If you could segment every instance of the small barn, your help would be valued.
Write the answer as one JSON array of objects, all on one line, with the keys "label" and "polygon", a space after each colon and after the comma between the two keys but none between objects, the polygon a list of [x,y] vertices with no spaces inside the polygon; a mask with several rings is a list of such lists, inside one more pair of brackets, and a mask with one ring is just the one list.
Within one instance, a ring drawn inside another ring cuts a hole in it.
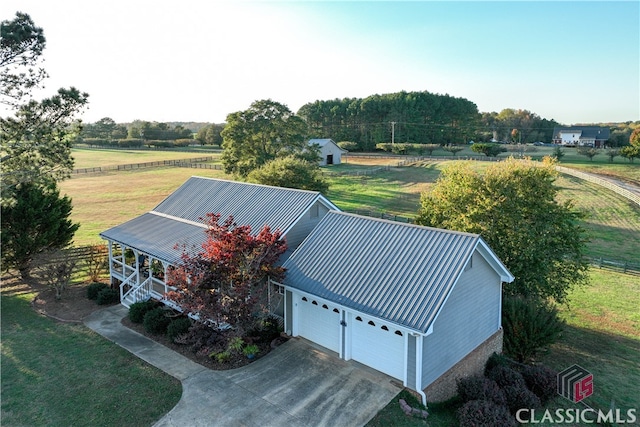
[{"label": "small barn", "polygon": [[336,164],[340,164],[341,162],[342,155],[348,152],[348,151],[341,148],[331,139],[312,139],[307,143],[310,145],[318,145],[320,148],[321,161],[319,163],[320,166],[323,166]]},{"label": "small barn", "polygon": [[[478,371],[491,353],[502,349],[501,306],[502,282],[511,282],[514,278],[479,235],[431,228],[332,211],[327,214],[284,264],[287,274],[283,284],[285,297],[285,329],[288,334],[302,337],[334,352],[344,360],[354,360],[387,374],[431,401],[445,399],[455,394],[455,378]],[[446,372],[445,381],[439,380]]]},{"label": "small barn", "polygon": [[273,230],[281,230],[289,248],[281,259],[286,259],[329,211],[339,209],[319,192],[292,189],[193,176],[151,211],[105,231],[99,235],[108,242],[109,272],[112,284],[119,285],[122,304],[128,307],[131,303],[152,297],[163,301],[163,296],[170,288],[165,281],[167,269],[180,264],[183,250],[194,253],[199,252],[206,237],[206,225],[203,219],[209,213],[221,214],[223,220],[232,215],[237,224],[251,226],[253,232],[258,233],[263,226],[267,225]]}]

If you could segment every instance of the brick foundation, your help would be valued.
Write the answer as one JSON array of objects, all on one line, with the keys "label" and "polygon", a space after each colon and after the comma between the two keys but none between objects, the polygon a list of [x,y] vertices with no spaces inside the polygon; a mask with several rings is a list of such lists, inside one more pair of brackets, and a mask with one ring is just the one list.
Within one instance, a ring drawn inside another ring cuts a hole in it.
[{"label": "brick foundation", "polygon": [[466,377],[482,373],[487,360],[494,352],[501,353],[503,344],[503,330],[501,329],[494,334],[432,383],[428,387],[424,389],[428,402],[439,402],[450,399],[456,395],[456,380],[460,378]]}]

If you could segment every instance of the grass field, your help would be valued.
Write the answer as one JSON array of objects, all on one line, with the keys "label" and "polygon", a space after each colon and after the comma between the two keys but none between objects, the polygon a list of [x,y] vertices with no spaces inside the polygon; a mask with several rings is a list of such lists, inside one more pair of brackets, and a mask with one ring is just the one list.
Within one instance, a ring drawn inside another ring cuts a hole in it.
[{"label": "grass field", "polygon": [[[149,425],[172,407],[180,396],[175,384],[134,357],[79,326],[57,324],[36,316],[27,305],[33,295],[16,293],[2,296],[2,356],[3,388],[11,386],[12,395],[2,394],[2,425]],[[570,306],[561,308],[568,325],[561,341],[542,357],[544,362],[558,370],[578,363],[594,374],[596,389],[588,404],[607,409],[613,399],[620,408],[639,407],[640,385],[640,281],[638,277],[591,269],[591,286],[573,290],[570,295]],[[228,178],[222,171],[167,167],[80,177],[61,182],[61,190],[73,198],[74,208],[72,219],[82,224],[74,242],[79,245],[99,242],[98,233],[150,210],[192,175]],[[420,193],[432,186],[445,163],[437,161],[414,167],[393,167],[370,176],[347,176],[341,174],[398,162],[392,159],[361,160],[353,158],[347,164],[327,168],[331,186],[327,196],[343,210],[365,209],[412,217],[418,209]],[[561,177],[557,182],[562,189],[561,197],[575,200],[576,208],[585,213],[585,225],[592,239],[588,249],[590,254],[607,258],[636,260],[640,249],[640,209],[623,198],[597,186],[569,177]],[[405,417],[395,400],[369,424],[375,426],[448,426],[455,423],[452,405],[432,405],[428,422]],[[636,177],[637,170],[626,161],[627,165],[621,162],[602,166],[624,176]],[[117,164],[134,163],[128,160],[119,162],[115,153],[97,160],[91,158],[91,150],[86,150],[86,164],[113,160]],[[113,373],[128,370],[124,380],[132,378],[131,370],[138,379],[124,383]],[[558,397],[549,407],[566,407],[572,403]],[[165,154],[136,162],[170,159]],[[123,402],[115,396],[142,396]],[[88,390],[82,379],[94,377]],[[178,152],[174,158],[189,158],[188,153]],[[69,388],[69,393],[59,391],[59,386]],[[147,418],[132,419],[131,413]],[[483,168],[488,164],[481,161],[476,167]],[[106,414],[97,421],[94,414]]]},{"label": "grass field", "polygon": [[168,160],[178,160],[210,156],[219,157],[221,151],[210,149],[206,150],[202,149],[192,149],[188,151],[161,151],[157,150],[103,149],[73,148],[72,153],[75,163],[74,168],[76,169],[96,167],[161,161]]},{"label": "grass field", "polygon": [[175,406],[183,393],[180,382],[81,325],[59,323],[39,315],[29,305],[35,295],[22,287],[9,288],[4,281],[1,299],[1,321],[2,343],[1,353],[2,389],[1,420],[3,426],[88,426],[146,426],[151,425]]}]

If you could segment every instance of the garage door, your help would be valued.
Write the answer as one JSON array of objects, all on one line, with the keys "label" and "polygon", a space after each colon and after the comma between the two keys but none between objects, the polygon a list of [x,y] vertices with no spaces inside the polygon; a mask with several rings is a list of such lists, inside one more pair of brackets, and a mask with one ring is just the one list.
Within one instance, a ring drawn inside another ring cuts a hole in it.
[{"label": "garage door", "polygon": [[368,318],[364,316],[354,316],[349,326],[351,329],[351,357],[355,360],[400,380],[404,380],[404,334],[391,325],[380,322],[379,319]]},{"label": "garage door", "polygon": [[340,313],[338,309],[324,302],[308,297],[298,297],[297,301],[298,323],[298,335],[338,353],[340,349]]}]

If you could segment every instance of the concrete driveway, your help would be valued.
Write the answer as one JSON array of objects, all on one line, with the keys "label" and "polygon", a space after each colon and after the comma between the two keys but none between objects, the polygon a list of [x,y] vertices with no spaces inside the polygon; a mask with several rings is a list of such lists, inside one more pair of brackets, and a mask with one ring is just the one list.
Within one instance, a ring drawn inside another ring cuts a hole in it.
[{"label": "concrete driveway", "polygon": [[277,348],[266,356],[243,368],[225,371],[210,370],[121,325],[120,321],[127,312],[123,306],[115,306],[96,312],[84,321],[87,326],[157,367],[182,381],[183,393],[177,405],[154,425],[158,427],[243,426],[363,426],[402,389],[391,377],[352,361],[341,360],[334,354],[303,339],[294,338]]}]

